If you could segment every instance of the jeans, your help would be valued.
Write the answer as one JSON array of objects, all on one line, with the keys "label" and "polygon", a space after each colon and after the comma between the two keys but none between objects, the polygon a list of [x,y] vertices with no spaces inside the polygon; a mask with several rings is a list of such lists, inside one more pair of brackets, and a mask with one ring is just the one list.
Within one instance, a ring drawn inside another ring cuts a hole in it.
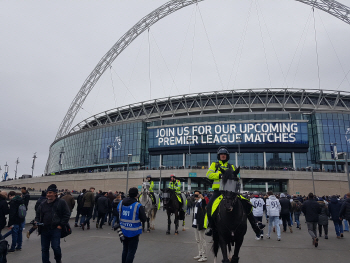
[{"label": "jeans", "polygon": [[50,242],[52,248],[54,252],[54,257],[56,261],[60,261],[62,257],[61,249],[60,246],[61,230],[57,228],[53,229],[44,230],[41,233],[41,237],[42,257],[42,263],[50,263],[49,256]]},{"label": "jeans", "polygon": [[344,231],[349,231],[349,225],[347,220],[343,220],[344,226]]},{"label": "jeans", "polygon": [[283,225],[283,230],[286,231],[287,225],[288,223],[288,226],[291,226],[290,219],[290,214],[281,214]]},{"label": "jeans", "polygon": [[93,214],[92,219],[94,220],[98,217],[98,213],[96,205],[93,210]]},{"label": "jeans", "polygon": [[17,249],[21,249],[22,245],[22,230],[23,232],[22,224],[18,224],[20,225],[13,225],[12,232],[12,241],[11,250]]},{"label": "jeans", "polygon": [[191,213],[191,207],[187,207],[187,214],[190,215]]},{"label": "jeans", "polygon": [[123,242],[122,263],[132,263],[134,259],[137,250],[139,239],[139,235],[137,235],[137,236],[129,238],[125,236],[125,240]]},{"label": "jeans", "polygon": [[114,226],[114,225],[117,220],[117,216],[113,216],[112,226]]},{"label": "jeans", "polygon": [[90,220],[92,217],[93,207],[84,207],[82,211],[82,215],[80,223],[83,224],[83,223],[87,225],[88,226],[90,226]]},{"label": "jeans", "polygon": [[312,238],[316,238],[317,236],[317,231],[316,233],[318,223],[316,222],[307,222],[308,233],[309,233]]},{"label": "jeans", "polygon": [[341,221],[339,220],[333,220],[333,222],[334,224],[337,237],[341,235],[340,234],[344,233],[343,232],[343,226]]},{"label": "jeans", "polygon": [[[259,226],[262,224],[262,216],[258,217],[260,216],[254,216],[255,219]],[[263,235],[263,230],[261,230],[261,234]],[[260,237],[260,235],[257,235],[257,237]]]},{"label": "jeans", "polygon": [[281,236],[281,232],[279,222],[279,216],[270,216],[269,218],[268,231],[268,235],[270,238],[271,231],[273,227],[273,223],[274,223],[277,233],[277,237],[280,238]]},{"label": "jeans", "polygon": [[297,228],[301,227],[300,226],[300,222],[299,218],[300,216],[300,212],[295,212],[294,215],[295,221],[297,224]]},{"label": "jeans", "polygon": [[206,258],[206,253],[207,247],[205,237],[205,229],[201,230],[198,230],[196,227],[195,230],[195,238],[198,245],[198,249],[199,253],[198,255],[203,256],[201,257]]},{"label": "jeans", "polygon": [[290,213],[290,223],[292,227],[293,225],[293,213]]},{"label": "jeans", "polygon": [[81,216],[81,211],[77,211],[75,219],[75,223],[78,224],[80,216]]}]

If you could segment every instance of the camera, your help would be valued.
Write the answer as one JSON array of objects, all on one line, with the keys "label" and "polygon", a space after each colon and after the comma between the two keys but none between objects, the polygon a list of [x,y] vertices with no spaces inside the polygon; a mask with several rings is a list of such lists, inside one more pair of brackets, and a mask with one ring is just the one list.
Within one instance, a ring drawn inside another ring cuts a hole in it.
[{"label": "camera", "polygon": [[126,239],[125,238],[123,234],[121,229],[120,224],[115,224],[113,227],[115,232],[116,231],[117,231],[121,242],[122,242]]}]

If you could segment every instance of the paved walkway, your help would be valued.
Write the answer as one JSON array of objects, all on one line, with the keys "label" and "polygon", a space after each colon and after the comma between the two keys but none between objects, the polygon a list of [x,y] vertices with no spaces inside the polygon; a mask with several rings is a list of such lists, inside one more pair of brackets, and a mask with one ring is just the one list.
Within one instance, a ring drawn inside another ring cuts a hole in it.
[{"label": "paved walkway", "polygon": [[[294,233],[282,233],[282,241],[278,242],[276,234],[274,232],[270,240],[265,239],[258,241],[255,240],[252,230],[249,228],[243,245],[240,254],[240,263],[253,263],[310,262],[325,262],[329,263],[344,262],[348,262],[350,257],[350,233],[346,231],[344,239],[337,239],[335,233],[332,221],[330,221],[329,228],[329,239],[320,238],[319,247],[316,248],[311,245],[311,239],[307,232],[304,217],[301,217],[302,226],[302,230],[294,229]],[[190,216],[186,217],[187,221],[186,231],[182,232],[177,236],[173,235],[174,231],[172,224],[172,235],[165,235],[166,229],[166,213],[159,210],[156,221],[156,230],[149,233],[141,234],[139,246],[134,262],[137,263],[192,263],[197,262],[192,258],[198,254],[197,247],[194,238],[194,232],[191,227]],[[86,263],[107,262],[120,263],[121,259],[122,245],[116,232],[112,231],[107,225],[101,230],[96,230],[93,222],[91,230],[87,230],[83,231],[79,228],[73,228],[73,234],[67,238],[65,243],[61,238],[61,244],[63,255],[62,263],[73,263],[82,262]],[[41,256],[40,237],[33,233],[29,240],[25,237],[25,233],[28,229],[28,224],[23,234],[24,241],[22,251],[13,253],[8,255],[8,263],[41,263]],[[213,262],[213,255],[211,251],[208,252],[208,262]],[[50,250],[51,262],[55,262],[53,258],[53,252]],[[217,262],[221,262],[222,258],[220,254]],[[208,243],[208,248],[211,248],[212,243]],[[7,238],[11,242],[11,236]],[[70,225],[74,224],[73,219]]]}]

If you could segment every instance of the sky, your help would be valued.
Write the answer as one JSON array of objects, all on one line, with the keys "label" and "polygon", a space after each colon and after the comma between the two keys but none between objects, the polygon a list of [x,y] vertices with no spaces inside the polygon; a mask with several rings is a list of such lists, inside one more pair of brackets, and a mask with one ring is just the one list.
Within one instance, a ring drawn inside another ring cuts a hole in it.
[{"label": "sky", "polygon": [[[207,0],[182,9],[162,19],[133,41],[117,58],[101,77],[89,95],[74,121],[74,125],[99,112],[147,100],[177,95],[221,90],[271,88],[317,89],[350,91],[350,55],[349,51],[350,35],[350,26],[329,14],[294,0]],[[168,1],[154,0],[117,0],[37,1],[0,0],[0,101],[0,163],[2,176],[5,163],[9,164],[9,176],[14,179],[15,161],[19,156],[18,175],[31,174],[33,152],[37,154],[34,176],[43,174],[48,156],[49,148],[70,105],[85,80],[103,56],[122,36],[142,18]],[[350,0],[340,0],[344,4],[350,7]]]}]

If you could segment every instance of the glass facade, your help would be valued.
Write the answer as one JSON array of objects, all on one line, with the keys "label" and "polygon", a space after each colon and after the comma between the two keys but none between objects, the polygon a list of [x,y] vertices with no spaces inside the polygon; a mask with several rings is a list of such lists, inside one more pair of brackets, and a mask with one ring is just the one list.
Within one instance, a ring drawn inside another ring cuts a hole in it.
[{"label": "glass facade", "polygon": [[[114,169],[125,169],[128,161],[128,154],[132,155],[129,159],[131,168],[159,169],[161,159],[162,165],[176,169],[187,168],[200,168],[207,167],[209,163],[217,161],[217,142],[212,145],[191,143],[191,158],[188,154],[189,150],[188,144],[177,147],[156,147],[155,135],[149,135],[151,129],[155,130],[163,126],[175,125],[174,128],[187,126],[206,125],[211,122],[211,129],[215,129],[214,121],[221,125],[222,133],[227,134],[223,125],[229,123],[238,125],[243,124],[249,125],[259,123],[290,123],[295,122],[300,124],[296,142],[287,143],[280,147],[273,146],[273,143],[258,141],[254,143],[240,144],[241,155],[238,155],[237,141],[232,144],[230,163],[236,165],[236,154],[239,165],[245,169],[289,169],[293,168],[300,172],[311,166],[315,169],[327,171],[343,171],[344,160],[337,160],[337,167],[332,159],[330,145],[336,143],[337,151],[349,153],[350,131],[350,113],[344,112],[317,112],[311,113],[294,112],[274,113],[254,113],[214,114],[206,116],[187,116],[159,120],[128,122],[82,130],[71,134],[57,141],[51,146],[47,169],[50,174],[61,171],[69,171],[78,172],[82,170],[94,171],[98,169],[106,169],[108,165]],[[258,132],[254,130],[251,134],[255,137]],[[197,135],[201,135],[201,131],[197,131]],[[228,145],[219,142],[218,145]],[[112,155],[110,160],[110,151]]]}]

